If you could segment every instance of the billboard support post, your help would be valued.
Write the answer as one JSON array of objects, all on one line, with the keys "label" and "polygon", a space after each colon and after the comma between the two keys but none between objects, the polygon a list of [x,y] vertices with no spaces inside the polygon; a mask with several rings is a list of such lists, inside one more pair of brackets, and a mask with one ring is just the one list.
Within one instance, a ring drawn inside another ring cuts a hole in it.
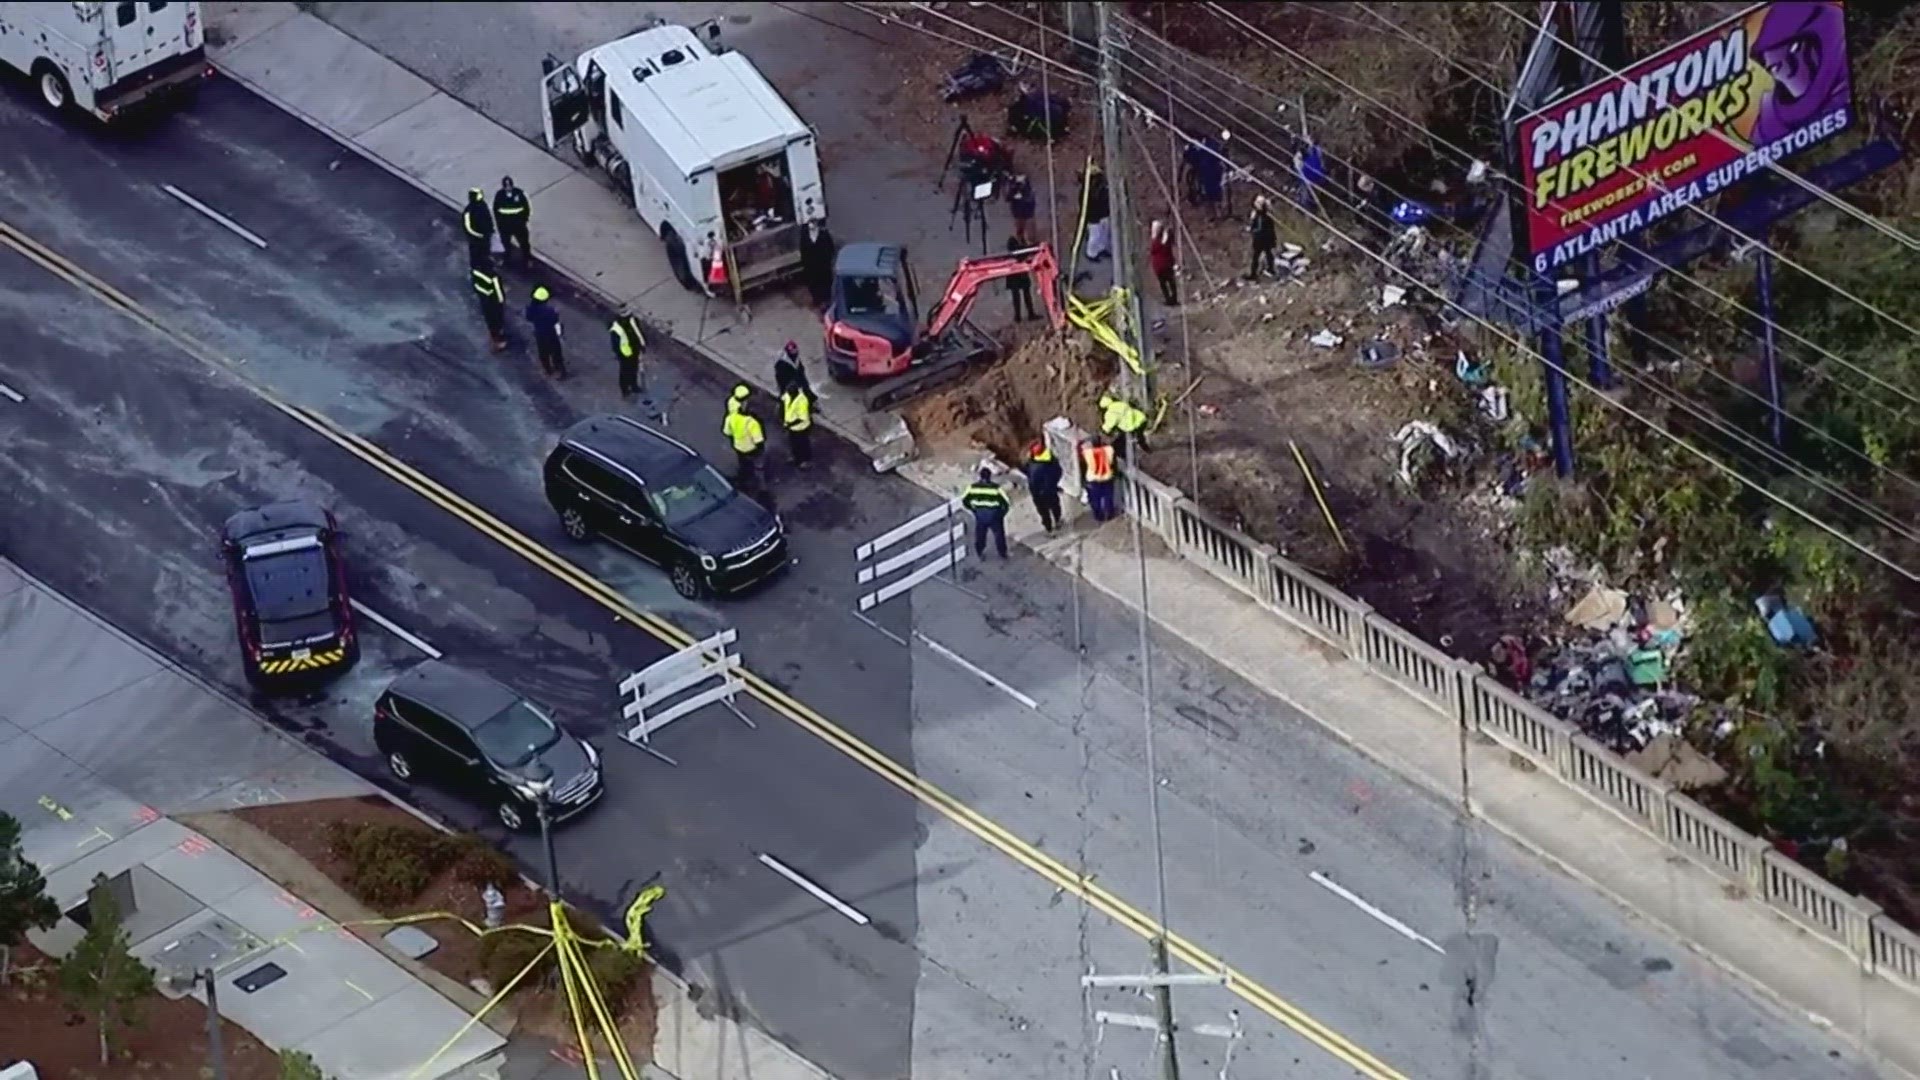
[{"label": "billboard support post", "polygon": [[[1575,468],[1572,423],[1560,320],[1552,315],[1558,300],[1557,285],[1551,275],[1536,275],[1533,306],[1538,328],[1538,340],[1543,363],[1543,378],[1547,403],[1551,445],[1557,476],[1563,479],[1572,477]],[[1522,217],[1519,228],[1525,228]]]},{"label": "billboard support post", "polygon": [[[1608,349],[1607,323],[1608,314],[1601,312],[1586,319],[1584,331],[1584,345],[1587,356],[1589,380],[1598,390],[1611,390],[1614,384]],[[1584,274],[1587,280],[1597,279],[1602,271],[1601,256],[1596,252],[1587,257]]]}]

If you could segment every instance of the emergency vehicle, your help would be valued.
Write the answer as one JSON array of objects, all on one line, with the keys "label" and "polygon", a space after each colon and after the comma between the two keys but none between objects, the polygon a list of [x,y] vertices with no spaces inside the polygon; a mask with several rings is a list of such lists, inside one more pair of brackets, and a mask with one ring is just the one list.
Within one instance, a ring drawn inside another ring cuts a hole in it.
[{"label": "emergency vehicle", "polygon": [[138,2],[0,2],[0,62],[31,78],[42,101],[54,112],[83,111],[105,122],[144,106],[159,106],[191,93],[212,70],[206,59],[201,3],[175,0],[142,0]]},{"label": "emergency vehicle", "polygon": [[[570,142],[583,161],[596,165],[611,178],[616,192],[663,242],[673,274],[687,288],[717,292],[750,289],[799,271],[803,224],[827,216],[815,135],[746,57],[719,44],[718,23],[711,21],[694,30],[683,26],[659,25],[584,52],[568,65],[546,57],[542,82],[544,131],[549,149]],[[717,275],[712,264],[717,247],[725,272]]]}]

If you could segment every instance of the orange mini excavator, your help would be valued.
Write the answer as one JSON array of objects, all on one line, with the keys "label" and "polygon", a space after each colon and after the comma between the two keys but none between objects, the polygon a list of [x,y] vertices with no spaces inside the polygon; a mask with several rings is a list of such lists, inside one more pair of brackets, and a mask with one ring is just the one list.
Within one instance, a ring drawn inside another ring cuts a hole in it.
[{"label": "orange mini excavator", "polygon": [[964,376],[974,365],[992,362],[1003,354],[999,343],[966,318],[983,284],[1021,274],[1030,275],[1035,296],[1055,329],[1065,326],[1057,260],[1047,244],[1007,254],[963,259],[922,327],[916,285],[905,247],[869,242],[845,244],[836,257],[831,302],[823,317],[826,361],[830,372],[838,381],[866,384],[866,407],[881,410]]}]

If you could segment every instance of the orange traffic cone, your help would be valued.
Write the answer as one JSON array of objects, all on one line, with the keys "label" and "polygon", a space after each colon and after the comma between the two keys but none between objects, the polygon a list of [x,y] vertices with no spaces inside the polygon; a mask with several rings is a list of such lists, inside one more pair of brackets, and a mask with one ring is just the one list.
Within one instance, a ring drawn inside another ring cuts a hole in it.
[{"label": "orange traffic cone", "polygon": [[710,287],[717,288],[725,287],[727,280],[727,271],[723,249],[716,246],[711,257],[707,279],[707,283]]}]

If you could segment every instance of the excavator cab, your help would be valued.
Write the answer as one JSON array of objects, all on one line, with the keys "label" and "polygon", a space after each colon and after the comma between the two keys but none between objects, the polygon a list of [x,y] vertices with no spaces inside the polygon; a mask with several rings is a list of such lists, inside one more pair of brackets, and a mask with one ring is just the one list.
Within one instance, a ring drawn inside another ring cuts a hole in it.
[{"label": "excavator cab", "polygon": [[971,367],[998,359],[1002,351],[998,342],[967,319],[984,285],[1018,275],[1025,276],[1054,329],[1066,325],[1057,262],[1047,244],[1000,255],[963,259],[922,324],[917,287],[904,247],[857,242],[843,247],[836,258],[832,297],[823,318],[826,362],[836,380],[867,383],[866,404],[870,410],[882,409],[964,376]]},{"label": "excavator cab", "polygon": [[905,248],[895,245],[865,242],[845,244],[836,255],[830,304],[825,315],[825,354],[830,374],[843,381],[867,380],[899,374],[910,364],[919,335],[919,307],[917,286]]}]

